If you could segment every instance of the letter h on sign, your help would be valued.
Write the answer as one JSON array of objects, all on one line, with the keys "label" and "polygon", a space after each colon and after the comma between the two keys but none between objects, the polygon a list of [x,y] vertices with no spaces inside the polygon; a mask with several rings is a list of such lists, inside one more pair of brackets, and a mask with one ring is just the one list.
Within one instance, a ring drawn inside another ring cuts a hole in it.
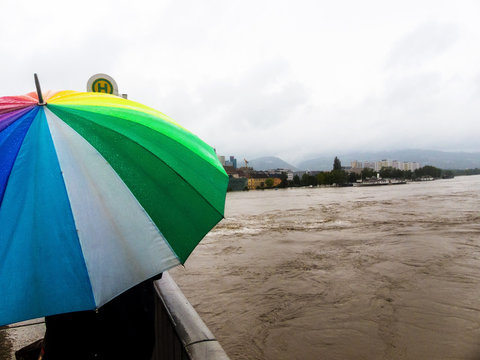
[{"label": "letter h on sign", "polygon": [[113,92],[113,87],[111,83],[108,80],[104,79],[97,79],[93,84],[93,86],[92,87],[94,92],[99,92],[103,93],[112,94]]},{"label": "letter h on sign", "polygon": [[103,92],[108,93],[109,88],[107,83],[105,81],[102,85],[102,82],[99,82],[97,86],[98,93],[99,92]]}]

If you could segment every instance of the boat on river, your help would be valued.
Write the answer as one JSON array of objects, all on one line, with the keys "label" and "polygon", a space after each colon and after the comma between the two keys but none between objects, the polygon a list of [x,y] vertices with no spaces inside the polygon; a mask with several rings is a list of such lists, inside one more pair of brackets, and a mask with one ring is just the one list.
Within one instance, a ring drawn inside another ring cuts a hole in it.
[{"label": "boat on river", "polygon": [[406,184],[406,181],[400,180],[382,179],[379,179],[375,180],[370,180],[354,183],[353,182],[353,186],[357,187],[372,186],[394,185]]}]

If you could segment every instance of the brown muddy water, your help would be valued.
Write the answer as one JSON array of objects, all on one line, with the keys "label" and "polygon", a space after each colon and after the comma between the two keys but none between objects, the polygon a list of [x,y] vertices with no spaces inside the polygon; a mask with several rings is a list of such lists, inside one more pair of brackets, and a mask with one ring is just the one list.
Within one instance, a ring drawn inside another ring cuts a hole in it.
[{"label": "brown muddy water", "polygon": [[480,359],[480,175],[453,179],[393,186],[348,188],[308,188],[231,193],[227,195],[226,217],[197,247],[183,268],[179,267],[170,272],[181,288],[232,359]]}]

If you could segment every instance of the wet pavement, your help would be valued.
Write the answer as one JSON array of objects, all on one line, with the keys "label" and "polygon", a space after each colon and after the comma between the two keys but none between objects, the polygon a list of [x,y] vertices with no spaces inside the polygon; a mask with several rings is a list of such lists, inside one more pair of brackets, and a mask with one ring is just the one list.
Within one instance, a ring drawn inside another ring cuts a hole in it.
[{"label": "wet pavement", "polygon": [[45,330],[43,319],[34,319],[32,320],[23,322],[10,325],[11,326],[0,327],[0,360],[11,360],[15,359],[15,352],[25,346],[43,337]]}]

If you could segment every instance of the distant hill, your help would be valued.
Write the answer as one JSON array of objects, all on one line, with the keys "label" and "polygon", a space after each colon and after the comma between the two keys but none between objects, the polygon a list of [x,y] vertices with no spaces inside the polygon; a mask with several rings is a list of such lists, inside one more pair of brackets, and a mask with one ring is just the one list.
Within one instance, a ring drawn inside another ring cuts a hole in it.
[{"label": "distant hill", "polygon": [[[297,167],[302,170],[313,170],[311,171],[320,170],[328,170],[326,171],[332,170],[333,166],[334,156],[329,155],[327,156],[320,156],[313,159],[303,161],[298,164]],[[343,159],[341,155],[339,157],[342,163],[342,166],[348,165],[351,163]]]},{"label": "distant hill", "polygon": [[429,150],[400,150],[396,151],[368,152],[361,152],[344,154],[330,155],[323,155],[297,164],[298,168],[304,170],[332,170],[334,157],[338,156],[341,161],[343,166],[350,166],[351,161],[355,160],[362,161],[378,161],[383,159],[403,161],[414,161],[419,162],[422,166],[431,165],[443,169],[459,169],[480,168],[480,152],[473,153],[461,152],[448,152]]},{"label": "distant hill", "polygon": [[253,168],[255,170],[265,170],[281,168],[284,169],[290,169],[296,172],[297,168],[292,165],[277,157],[262,157],[255,159],[249,161],[248,166]]}]

